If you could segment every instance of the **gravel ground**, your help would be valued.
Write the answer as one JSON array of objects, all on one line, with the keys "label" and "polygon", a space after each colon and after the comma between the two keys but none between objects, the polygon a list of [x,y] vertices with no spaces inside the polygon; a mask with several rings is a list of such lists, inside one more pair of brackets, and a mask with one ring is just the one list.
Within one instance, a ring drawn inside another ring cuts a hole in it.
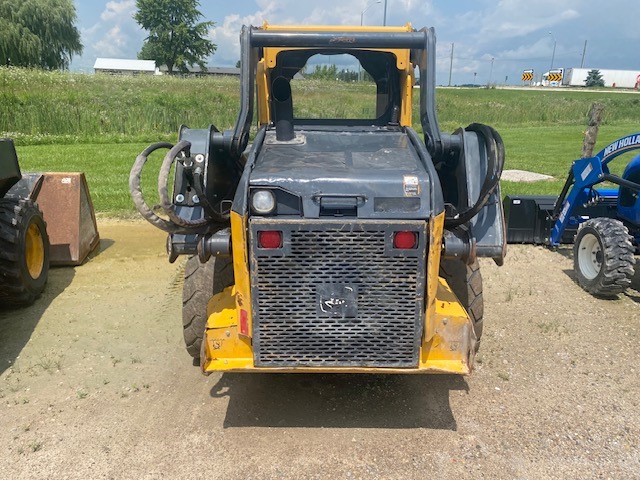
[{"label": "gravel ground", "polygon": [[551,180],[554,178],[552,176],[529,171],[513,169],[511,170],[505,170],[502,172],[501,179],[506,181],[519,182],[534,182],[544,180]]},{"label": "gravel ground", "polygon": [[640,326],[640,278],[628,294],[609,301],[592,298],[574,283],[570,248],[552,252],[540,247],[511,246],[504,268],[485,260],[481,265],[485,282],[485,332],[475,372],[470,376],[298,375],[232,374],[202,376],[182,347],[180,316],[182,264],[169,265],[163,253],[164,237],[145,223],[101,222],[102,251],[81,268],[54,269],[45,295],[31,308],[0,313],[0,478],[367,478],[610,478],[621,479],[640,478],[640,435],[638,349]]}]

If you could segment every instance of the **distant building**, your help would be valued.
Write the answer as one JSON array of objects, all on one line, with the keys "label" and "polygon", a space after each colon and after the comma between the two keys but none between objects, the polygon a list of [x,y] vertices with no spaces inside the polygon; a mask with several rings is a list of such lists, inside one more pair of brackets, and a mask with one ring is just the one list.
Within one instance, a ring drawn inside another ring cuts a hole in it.
[{"label": "distant building", "polygon": [[[154,60],[138,60],[126,59],[104,58],[97,58],[94,67],[95,73],[134,75],[144,74],[157,75],[168,74],[168,70],[165,64],[157,68]],[[174,74],[192,76],[226,76],[239,77],[241,73],[241,69],[236,67],[207,67],[203,69],[196,65],[192,67],[188,67],[188,73],[181,73],[178,69],[174,69]],[[299,72],[293,77],[296,79],[305,79]]]},{"label": "distant building", "polygon": [[138,60],[126,59],[104,58],[97,58],[94,67],[95,73],[119,74],[124,75],[138,75],[142,74],[153,75],[157,75],[161,74],[160,69],[157,68],[154,60]]},{"label": "distant building", "polygon": [[[179,70],[174,68],[174,74],[190,75],[199,76],[211,75],[220,76],[240,76],[240,68],[232,67],[207,67],[204,69],[200,68],[197,64],[192,67],[188,67],[188,73],[181,73]],[[168,69],[164,64],[160,68],[160,73],[168,73]]]}]

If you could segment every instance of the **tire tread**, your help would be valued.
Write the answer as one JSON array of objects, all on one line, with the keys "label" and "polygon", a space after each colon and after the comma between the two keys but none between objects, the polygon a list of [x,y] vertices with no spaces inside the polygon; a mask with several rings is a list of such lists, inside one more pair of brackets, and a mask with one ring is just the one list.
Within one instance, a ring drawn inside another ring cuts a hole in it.
[{"label": "tire tread", "polygon": [[[611,297],[622,293],[631,285],[634,274],[635,256],[635,248],[632,243],[632,238],[626,226],[619,220],[608,218],[594,218],[583,223],[577,233],[574,244],[574,268],[579,285],[588,292],[596,296]],[[582,275],[579,263],[579,252],[581,240],[588,233],[593,233],[601,243],[603,254],[602,270],[592,281]]]},{"label": "tire tread", "polygon": [[440,276],[446,280],[453,292],[466,310],[472,321],[477,339],[476,348],[476,353],[479,348],[483,330],[484,305],[483,292],[483,282],[478,261],[476,259],[470,266],[461,260],[451,259],[442,259],[440,265]]},{"label": "tire tread", "polygon": [[186,260],[182,302],[183,335],[187,351],[194,359],[199,359],[201,347],[207,320],[207,305],[211,297],[233,284],[233,266],[231,258],[221,257],[213,257],[203,265],[196,255]]}]

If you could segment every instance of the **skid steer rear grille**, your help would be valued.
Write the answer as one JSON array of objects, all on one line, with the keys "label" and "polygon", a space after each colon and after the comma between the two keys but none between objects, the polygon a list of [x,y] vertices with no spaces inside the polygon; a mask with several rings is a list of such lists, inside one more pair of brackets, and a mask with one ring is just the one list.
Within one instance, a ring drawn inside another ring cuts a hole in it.
[{"label": "skid steer rear grille", "polygon": [[[423,300],[425,284],[426,223],[419,221],[382,222],[376,221],[280,221],[268,219],[253,219],[250,227],[253,316],[253,339],[255,362],[257,367],[354,367],[416,367],[423,322]],[[393,250],[393,231],[417,231],[419,240],[416,250]],[[259,248],[257,231],[274,230],[283,232],[282,248],[269,250]]]}]

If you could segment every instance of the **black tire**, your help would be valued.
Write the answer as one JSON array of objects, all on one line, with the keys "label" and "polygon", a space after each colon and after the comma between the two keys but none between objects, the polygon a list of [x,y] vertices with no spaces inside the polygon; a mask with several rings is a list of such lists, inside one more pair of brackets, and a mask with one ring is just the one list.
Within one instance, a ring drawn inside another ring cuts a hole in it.
[{"label": "black tire", "polygon": [[484,301],[483,300],[483,283],[479,265],[477,260],[470,265],[460,260],[454,259],[442,259],[440,265],[440,276],[446,280],[452,290],[467,312],[473,324],[477,340],[475,350],[478,351],[483,330]]},{"label": "black tire", "polygon": [[632,243],[632,238],[629,234],[628,230],[621,221],[608,218],[597,218],[586,221],[582,224],[576,236],[573,249],[574,259],[574,269],[578,283],[586,291],[597,296],[611,297],[623,292],[630,286],[634,275],[635,249]]},{"label": "black tire", "polygon": [[49,265],[49,241],[42,213],[34,202],[26,199],[6,198],[0,200],[0,305],[12,307],[30,305],[40,296],[48,279]]},{"label": "black tire", "polygon": [[185,276],[183,290],[183,306],[182,310],[183,322],[183,333],[187,351],[195,359],[199,359],[207,318],[207,305],[211,297],[233,284],[234,280],[232,259],[228,257],[213,257],[206,263],[201,263],[196,255],[188,259],[185,268]]}]

